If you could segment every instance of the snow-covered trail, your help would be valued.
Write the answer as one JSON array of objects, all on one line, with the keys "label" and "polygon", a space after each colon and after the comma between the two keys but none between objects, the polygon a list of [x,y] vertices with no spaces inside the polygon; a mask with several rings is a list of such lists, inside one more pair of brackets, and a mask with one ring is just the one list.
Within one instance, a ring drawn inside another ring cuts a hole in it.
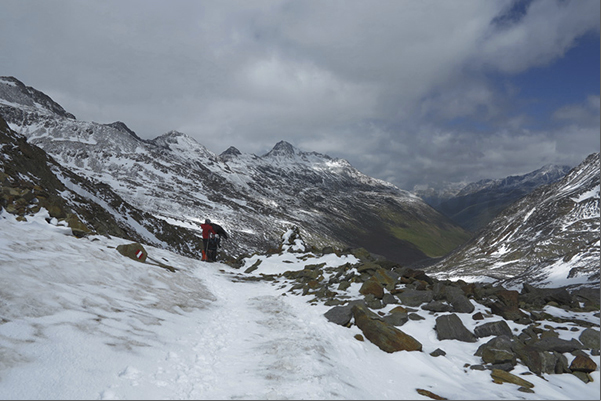
[{"label": "snow-covered trail", "polygon": [[347,329],[328,324],[322,314],[328,309],[321,306],[309,307],[304,298],[282,295],[285,291],[265,282],[235,280],[233,268],[217,263],[212,264],[182,257],[160,249],[147,247],[153,258],[166,261],[181,269],[175,274],[154,266],[142,264],[123,257],[114,250],[116,246],[127,241],[117,238],[76,239],[70,235],[70,229],[45,223],[44,214],[20,224],[4,214],[0,239],[0,263],[2,271],[0,342],[0,398],[38,399],[213,399],[352,398],[362,392],[340,378],[339,371],[346,370],[328,357],[328,350],[337,349],[334,338]]},{"label": "snow-covered trail", "polygon": [[[187,357],[170,355],[163,366],[158,366],[159,371],[177,371],[180,379],[177,394],[173,394],[173,398],[194,399],[217,399],[223,397],[224,391],[229,394],[228,398],[265,399],[313,398],[318,399],[340,398],[335,384],[324,386],[323,381],[331,381],[335,373],[335,364],[328,360],[326,349],[330,346],[327,338],[319,336],[314,316],[303,318],[303,309],[296,306],[289,297],[274,295],[274,290],[263,283],[237,283],[236,286],[248,287],[243,289],[233,287],[224,276],[204,274],[204,282],[217,299],[213,305],[202,311],[201,317],[192,336],[182,340],[182,346],[192,352]],[[195,274],[203,275],[203,269],[198,269]],[[346,394],[353,388],[349,385]]]}]

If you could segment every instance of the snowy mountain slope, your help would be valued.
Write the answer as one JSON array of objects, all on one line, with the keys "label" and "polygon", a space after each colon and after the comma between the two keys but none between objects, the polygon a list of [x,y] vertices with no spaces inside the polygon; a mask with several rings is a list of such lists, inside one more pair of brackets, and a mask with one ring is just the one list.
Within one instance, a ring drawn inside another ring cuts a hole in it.
[{"label": "snowy mountain slope", "polygon": [[[491,378],[491,370],[467,369],[482,362],[474,352],[491,337],[480,338],[475,342],[437,339],[435,329],[437,315],[418,308],[422,320],[409,320],[400,328],[423,343],[423,351],[386,353],[368,341],[356,340],[362,333],[355,324],[348,328],[327,321],[323,314],[331,308],[319,302],[307,303],[307,298],[290,291],[291,284],[280,277],[270,281],[243,280],[247,277],[304,270],[308,263],[334,267],[357,262],[352,256],[322,255],[304,252],[256,256],[249,263],[260,260],[259,269],[249,275],[221,263],[210,264],[176,254],[159,247],[146,246],[150,256],[178,268],[175,274],[150,263],[141,263],[122,256],[114,248],[129,241],[117,237],[93,236],[78,239],[63,225],[47,222],[48,213],[44,210],[20,223],[13,215],[0,211],[0,355],[0,399],[430,399],[417,391],[424,390],[449,399],[599,399],[599,368],[589,374],[594,381],[586,383],[571,374],[526,375],[529,369],[519,363],[512,372],[535,386],[528,392],[512,383],[496,384]],[[587,326],[570,324],[573,330],[561,329],[567,323],[545,320],[545,327],[555,331],[561,340],[578,340]],[[553,317],[569,317],[591,322],[598,329],[598,314],[566,311],[548,305],[544,311]],[[499,321],[482,305],[476,303],[474,312],[486,315],[479,323],[468,314],[459,314],[464,325],[472,332],[477,325]],[[526,329],[526,325],[507,320],[509,327],[516,332]],[[357,282],[346,291],[355,298],[361,298]],[[435,357],[429,353],[442,348],[447,354]],[[396,305],[389,305],[379,311],[386,314]],[[566,352],[567,364],[577,357]],[[589,356],[598,365],[600,356]]]},{"label": "snowy mountain slope", "polygon": [[50,211],[51,217],[66,222],[80,237],[94,232],[105,235],[115,235],[163,247],[180,252],[185,255],[198,255],[199,240],[193,231],[180,227],[175,227],[135,208],[126,202],[109,187],[78,176],[59,164],[38,147],[27,142],[24,137],[9,129],[4,120],[0,116],[0,147],[2,151],[0,159],[0,206],[24,219],[44,208]]},{"label": "snowy mountain slope", "polygon": [[466,240],[468,234],[413,195],[388,183],[368,177],[353,168],[348,162],[312,152],[304,152],[283,141],[263,156],[245,155],[232,148],[218,156],[185,134],[173,131],[152,140],[142,140],[122,123],[104,124],[77,121],[70,116],[54,113],[54,108],[28,107],[26,101],[14,102],[15,98],[29,95],[15,78],[0,78],[0,112],[13,130],[26,136],[30,142],[42,148],[64,166],[85,177],[108,185],[128,203],[171,224],[198,230],[197,223],[207,218],[220,224],[231,234],[232,240],[225,246],[228,252],[235,255],[277,246],[279,235],[291,225],[300,227],[307,241],[313,246],[363,247],[394,260],[408,263],[425,258],[442,256]]},{"label": "snowy mountain slope", "polygon": [[459,225],[468,230],[474,232],[488,224],[492,219],[506,207],[531,192],[537,187],[558,181],[568,173],[570,169],[568,166],[547,165],[526,175],[512,176],[497,180],[488,179],[468,184],[459,184],[442,188],[441,191],[436,191],[431,188],[419,188],[414,192],[436,209],[450,218]]},{"label": "snowy mountain slope", "polygon": [[600,220],[599,198],[600,178],[599,153],[588,156],[579,166],[573,169],[560,181],[539,188],[506,209],[472,239],[428,270],[444,276],[460,276],[493,277],[497,279],[512,278],[514,284],[525,282],[543,284],[556,275],[561,275],[566,284],[588,283],[599,286],[599,258]]}]

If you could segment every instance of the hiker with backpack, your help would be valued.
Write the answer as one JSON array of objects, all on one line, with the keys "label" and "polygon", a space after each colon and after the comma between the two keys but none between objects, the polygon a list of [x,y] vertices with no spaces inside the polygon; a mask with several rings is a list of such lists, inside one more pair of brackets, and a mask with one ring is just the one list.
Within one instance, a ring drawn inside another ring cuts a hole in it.
[{"label": "hiker with backpack", "polygon": [[221,238],[228,239],[228,235],[224,229],[220,225],[213,223],[208,219],[206,219],[204,224],[201,224],[202,232],[203,245],[202,256],[202,261],[208,261],[212,262],[216,260],[217,250],[220,246]]},{"label": "hiker with backpack", "polygon": [[202,249],[202,261],[206,261],[207,259],[207,253],[209,240],[211,236],[216,234],[214,230],[210,220],[209,219],[205,219],[205,223],[200,225],[202,230],[202,240],[203,244]]}]

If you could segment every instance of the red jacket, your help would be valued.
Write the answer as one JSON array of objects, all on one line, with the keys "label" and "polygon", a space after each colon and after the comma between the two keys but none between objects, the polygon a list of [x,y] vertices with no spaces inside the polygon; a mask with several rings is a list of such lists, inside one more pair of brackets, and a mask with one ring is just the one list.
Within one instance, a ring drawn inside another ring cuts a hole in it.
[{"label": "red jacket", "polygon": [[216,234],[211,224],[201,224],[202,232],[202,237],[203,239],[207,239],[209,238],[211,233],[214,235]]}]

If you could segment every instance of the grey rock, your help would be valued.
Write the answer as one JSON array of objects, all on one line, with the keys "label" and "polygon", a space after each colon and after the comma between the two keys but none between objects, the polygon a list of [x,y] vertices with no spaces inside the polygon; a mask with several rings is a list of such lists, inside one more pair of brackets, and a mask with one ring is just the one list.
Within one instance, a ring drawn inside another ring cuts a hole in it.
[{"label": "grey rock", "polygon": [[578,341],[574,339],[568,340],[557,338],[552,337],[548,337],[532,343],[532,347],[536,350],[541,351],[555,351],[560,353],[564,353],[582,349],[583,345]]},{"label": "grey rock", "polygon": [[497,364],[510,363],[514,366],[517,362],[517,356],[512,351],[502,350],[491,348],[485,348],[482,353],[482,360],[486,363],[493,364]]},{"label": "grey rock", "polygon": [[398,304],[398,299],[393,295],[389,293],[385,293],[382,299],[382,303],[385,305],[394,304]]},{"label": "grey rock", "polygon": [[425,318],[420,315],[416,313],[409,313],[408,316],[409,319],[412,320],[416,321],[421,320],[425,320]]},{"label": "grey rock", "polygon": [[485,367],[489,370],[499,369],[508,372],[514,369],[515,364],[513,364],[509,362],[504,362],[506,363],[500,363],[488,365]]},{"label": "grey rock", "polygon": [[580,334],[579,338],[580,342],[584,345],[585,348],[589,349],[593,349],[600,350],[600,339],[601,337],[600,332],[591,328],[587,328]]},{"label": "grey rock", "polygon": [[490,322],[477,326],[474,330],[474,334],[478,337],[485,337],[493,335],[496,336],[505,335],[511,337],[512,333],[511,329],[508,325],[505,320],[499,320],[501,321]]},{"label": "grey rock", "polygon": [[466,297],[463,291],[459,288],[451,286],[448,286],[445,291],[447,301],[452,305],[454,311],[458,313],[472,313],[475,308],[471,301]]},{"label": "grey rock", "polygon": [[400,299],[401,303],[410,306],[418,306],[424,303],[427,303],[433,300],[433,295],[432,291],[428,290],[419,290],[407,289],[400,293],[396,295]]},{"label": "grey rock", "polygon": [[422,309],[435,312],[450,312],[453,308],[452,306],[448,304],[441,301],[434,300],[426,304],[421,306]]},{"label": "grey rock", "polygon": [[324,315],[329,321],[343,326],[348,326],[353,316],[352,311],[352,307],[357,304],[364,304],[363,301],[353,301],[348,304],[343,306],[336,306],[327,311]]},{"label": "grey rock", "polygon": [[435,328],[439,340],[449,339],[453,339],[466,342],[476,342],[477,340],[476,336],[465,327],[459,317],[453,313],[449,315],[444,315],[437,317]]},{"label": "grey rock", "polygon": [[408,320],[408,318],[407,314],[399,313],[393,313],[383,317],[382,319],[387,323],[394,326],[401,326],[405,324]]},{"label": "grey rock", "polygon": [[436,357],[441,356],[445,356],[446,354],[447,353],[443,350],[439,348],[436,349],[436,350],[430,353],[431,356]]},{"label": "grey rock", "polygon": [[504,350],[509,352],[513,352],[513,340],[508,336],[502,335],[494,338],[490,340],[486,343],[480,346],[474,355],[477,356],[482,356],[484,349],[491,349]]},{"label": "grey rock", "polygon": [[351,308],[355,320],[355,324],[360,328],[367,339],[384,351],[390,353],[404,350],[407,351],[422,351],[422,344],[414,338],[382,320],[379,316],[372,312],[367,307],[360,305],[355,305]]}]

